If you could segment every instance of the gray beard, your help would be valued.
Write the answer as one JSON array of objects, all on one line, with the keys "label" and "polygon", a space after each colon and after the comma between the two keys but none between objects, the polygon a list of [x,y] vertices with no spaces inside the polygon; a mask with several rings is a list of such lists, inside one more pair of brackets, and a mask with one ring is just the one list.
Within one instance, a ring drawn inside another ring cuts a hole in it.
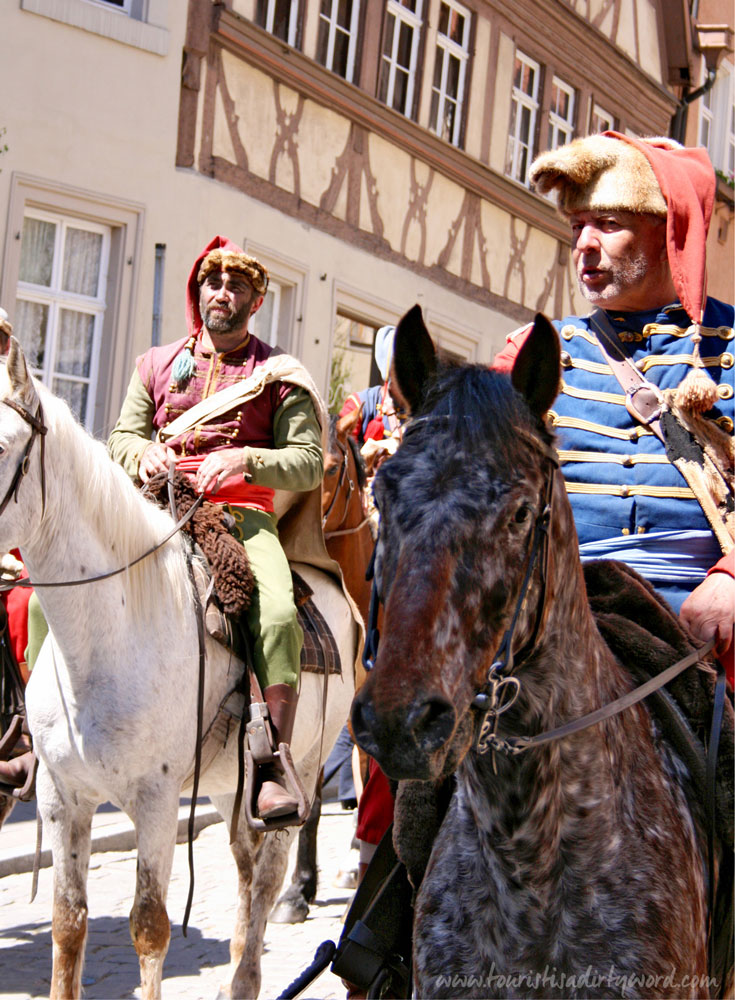
[{"label": "gray beard", "polygon": [[635,286],[646,276],[649,266],[648,259],[643,251],[639,251],[636,255],[616,264],[604,289],[597,291],[591,290],[578,280],[579,287],[582,294],[587,300],[594,304],[601,303],[617,298],[622,292]]},{"label": "gray beard", "polygon": [[245,326],[249,317],[251,303],[249,302],[241,307],[241,309],[230,315],[224,315],[220,313],[212,313],[212,306],[203,313],[203,321],[206,328],[217,333],[228,333]]}]

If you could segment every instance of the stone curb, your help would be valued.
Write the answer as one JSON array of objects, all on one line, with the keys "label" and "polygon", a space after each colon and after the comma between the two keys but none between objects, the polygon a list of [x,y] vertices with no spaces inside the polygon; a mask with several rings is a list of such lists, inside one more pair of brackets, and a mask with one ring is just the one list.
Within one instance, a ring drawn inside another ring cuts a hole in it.
[{"label": "stone curb", "polygon": [[[3,831],[0,831],[0,877],[33,871],[36,834],[36,822],[32,820],[19,824],[23,829],[23,845],[2,849]],[[136,836],[134,828],[130,820],[124,816],[120,821],[92,828],[92,853],[135,850],[136,845]],[[194,828],[194,838],[202,830],[208,826],[223,820],[212,804],[198,805],[195,817]],[[185,842],[188,835],[189,815],[190,809],[187,805],[180,807],[177,832],[177,843]],[[41,852],[40,868],[49,868],[52,864],[50,848],[46,847]],[[15,830],[15,840],[21,830]]]}]

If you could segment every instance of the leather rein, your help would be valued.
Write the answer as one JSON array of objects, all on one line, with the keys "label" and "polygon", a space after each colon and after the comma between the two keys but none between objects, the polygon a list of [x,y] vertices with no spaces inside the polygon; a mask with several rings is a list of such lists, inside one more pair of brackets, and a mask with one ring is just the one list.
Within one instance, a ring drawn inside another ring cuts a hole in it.
[{"label": "leather rein", "polygon": [[17,503],[19,486],[30,467],[30,457],[36,438],[40,437],[41,465],[42,518],[45,512],[45,438],[48,429],[44,422],[42,405],[39,399],[37,411],[35,415],[20,404],[5,397],[1,402],[8,406],[19,414],[31,426],[31,433],[22,457],[14,476],[3,499],[0,503],[0,515],[4,512],[11,498]]}]

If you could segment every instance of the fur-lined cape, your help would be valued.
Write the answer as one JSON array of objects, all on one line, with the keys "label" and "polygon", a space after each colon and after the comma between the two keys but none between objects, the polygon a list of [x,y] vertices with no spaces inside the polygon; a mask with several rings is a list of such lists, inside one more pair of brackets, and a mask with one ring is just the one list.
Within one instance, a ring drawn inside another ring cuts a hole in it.
[{"label": "fur-lined cape", "polygon": [[259,295],[265,295],[268,286],[269,276],[265,267],[255,258],[243,252],[238,252],[217,248],[209,252],[202,262],[197,275],[197,282],[201,285],[208,275],[216,271],[235,271],[245,275]]},{"label": "fur-lined cape", "polygon": [[653,170],[647,158],[633,145],[605,135],[595,135],[575,140],[567,145],[539,155],[531,166],[530,179],[542,195],[558,188],[558,206],[562,214],[591,210],[613,210],[655,214],[665,218],[667,214],[667,204]]},{"label": "fur-lined cape", "polygon": [[[255,587],[255,580],[244,547],[228,532],[221,507],[209,502],[204,502],[183,529],[188,533],[204,555],[214,578],[216,595],[223,612],[238,617],[249,607]],[[196,500],[198,495],[193,485],[183,474],[176,472],[174,476],[174,495],[178,518],[182,516]],[[150,480],[149,491],[161,506],[168,508],[166,473],[161,473]]]}]

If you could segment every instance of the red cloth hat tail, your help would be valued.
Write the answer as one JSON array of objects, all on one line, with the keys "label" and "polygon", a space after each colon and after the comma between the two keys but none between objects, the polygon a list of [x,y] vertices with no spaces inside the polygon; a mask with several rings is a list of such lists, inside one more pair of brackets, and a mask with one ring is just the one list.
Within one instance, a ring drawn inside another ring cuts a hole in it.
[{"label": "red cloth hat tail", "polygon": [[667,223],[667,254],[674,284],[681,303],[693,323],[701,323],[706,302],[706,241],[716,193],[716,176],[707,152],[704,148],[673,147],[669,139],[641,139],[611,131],[602,134],[622,140],[636,147],[649,161],[668,206]]}]

